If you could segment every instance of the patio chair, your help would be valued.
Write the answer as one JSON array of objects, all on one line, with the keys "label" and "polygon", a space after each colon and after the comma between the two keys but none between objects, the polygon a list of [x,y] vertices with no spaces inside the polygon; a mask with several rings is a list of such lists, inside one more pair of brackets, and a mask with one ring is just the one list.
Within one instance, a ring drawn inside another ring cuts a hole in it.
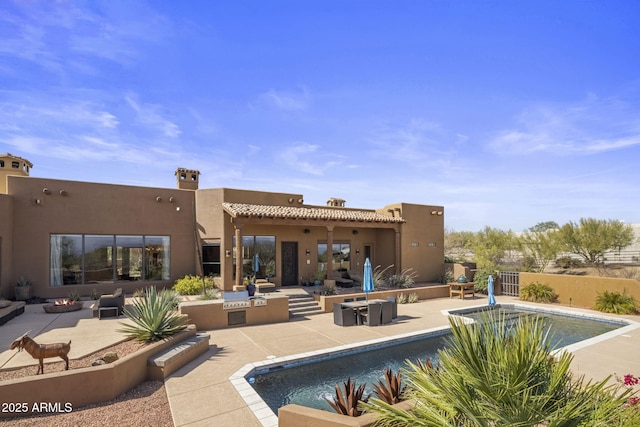
[{"label": "patio chair", "polygon": [[382,305],[377,303],[368,304],[366,311],[360,311],[360,314],[362,321],[361,323],[370,326],[377,326],[381,324],[381,319]]},{"label": "patio chair", "polygon": [[392,322],[393,314],[393,303],[389,301],[385,301],[380,304],[382,306],[381,313],[381,323],[383,324],[387,324]]},{"label": "patio chair", "polygon": [[396,297],[387,297],[387,301],[390,301],[392,304],[392,318],[395,319],[397,318],[397,301]]},{"label": "patio chair", "polygon": [[356,325],[357,321],[356,316],[356,312],[351,308],[343,308],[340,303],[334,303],[333,311],[334,319],[334,324],[342,326],[352,326]]},{"label": "patio chair", "polygon": [[124,293],[121,288],[117,288],[113,294],[109,295],[102,295],[99,299],[97,303],[97,310],[94,311],[94,317],[102,318],[104,314],[109,311],[113,311],[116,318],[123,314],[124,305],[125,301],[125,297]]}]

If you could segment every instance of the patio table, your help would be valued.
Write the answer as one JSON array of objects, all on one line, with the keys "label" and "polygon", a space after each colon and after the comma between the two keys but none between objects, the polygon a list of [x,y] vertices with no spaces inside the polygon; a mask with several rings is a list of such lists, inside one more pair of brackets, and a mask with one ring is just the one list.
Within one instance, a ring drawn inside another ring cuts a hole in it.
[{"label": "patio table", "polygon": [[358,324],[362,324],[360,317],[358,312],[363,309],[367,308],[369,304],[381,304],[388,301],[380,299],[371,299],[369,300],[361,300],[341,303],[342,307],[351,308],[356,312],[356,316]]}]

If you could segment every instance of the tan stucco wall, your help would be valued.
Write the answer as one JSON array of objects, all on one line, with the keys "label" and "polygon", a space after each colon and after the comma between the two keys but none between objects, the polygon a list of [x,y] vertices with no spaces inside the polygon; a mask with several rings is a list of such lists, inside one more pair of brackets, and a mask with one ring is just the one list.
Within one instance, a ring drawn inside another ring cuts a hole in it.
[{"label": "tan stucco wall", "polygon": [[[194,212],[193,191],[103,184],[24,177],[8,177],[8,193],[13,199],[13,255],[12,282],[22,275],[32,280],[34,285],[32,295],[48,298],[65,296],[72,290],[88,296],[94,288],[101,293],[110,291],[117,287],[122,287],[126,293],[150,285],[171,285],[177,278],[194,273],[196,262],[194,239]],[[171,280],[167,282],[146,282],[136,281],[107,284],[70,285],[58,287],[49,287],[49,235],[57,233],[70,234],[144,235],[167,235],[171,237],[171,263],[170,270]],[[44,187],[48,189],[51,194],[43,194]],[[34,198],[41,201],[39,205],[34,204]],[[168,201],[169,196],[174,198],[173,204]],[[160,202],[156,201],[157,196],[161,198]],[[67,193],[61,195],[61,190]]]},{"label": "tan stucco wall", "polygon": [[594,308],[597,295],[605,291],[614,292],[626,293],[640,302],[640,281],[632,279],[611,278],[590,276],[584,276],[557,274],[543,274],[520,272],[520,287],[533,283],[548,284],[558,296],[558,302],[562,304],[570,305],[587,308]]},{"label": "tan stucco wall", "polygon": [[[405,289],[397,289],[372,292],[369,295],[368,299],[385,299],[388,297],[396,297],[400,294],[407,296],[411,294],[416,294],[420,300],[439,298],[449,297],[449,285],[432,285],[430,286],[420,287]],[[316,299],[323,310],[327,313],[333,311],[333,303],[342,303],[347,296],[343,295],[335,295],[327,296],[321,295],[316,295]],[[361,293],[354,294],[349,294],[348,297],[352,298],[360,296],[364,296],[367,294]]]},{"label": "tan stucco wall", "polygon": [[[149,378],[147,360],[150,356],[165,350],[190,337],[195,336],[196,332],[194,325],[189,325],[187,329],[170,338],[153,344],[112,363],[99,366],[75,369],[60,372],[48,373],[41,375],[4,381],[0,385],[0,395],[5,396],[11,396],[10,401],[15,402],[27,403],[28,408],[32,409],[34,403],[60,403],[63,408],[66,403],[70,403],[73,409],[95,403],[108,401],[135,387]],[[31,415],[31,411],[21,414],[2,411],[0,418],[13,417],[17,415]]]},{"label": "tan stucco wall", "polygon": [[13,296],[13,276],[12,272],[13,256],[12,246],[13,244],[13,199],[9,196],[0,193],[0,297],[7,298]]},{"label": "tan stucco wall", "polygon": [[[400,205],[402,216],[406,221],[402,226],[401,231],[402,235],[401,242],[401,269],[412,267],[417,274],[416,281],[421,282],[438,281],[442,272],[442,268],[444,261],[444,208],[440,206],[432,206],[403,203]],[[442,211],[442,216],[436,213]],[[433,216],[431,212],[436,212]]]}]

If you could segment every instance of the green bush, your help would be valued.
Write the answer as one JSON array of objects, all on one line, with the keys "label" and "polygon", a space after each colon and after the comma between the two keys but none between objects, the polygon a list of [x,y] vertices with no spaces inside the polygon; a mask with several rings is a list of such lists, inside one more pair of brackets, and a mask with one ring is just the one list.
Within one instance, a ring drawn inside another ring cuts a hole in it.
[{"label": "green bush", "polygon": [[152,342],[161,340],[175,334],[186,327],[187,319],[176,310],[177,306],[176,292],[169,290],[164,290],[157,292],[155,287],[149,287],[143,293],[141,298],[133,300],[131,308],[127,307],[124,308],[124,315],[134,324],[120,323],[124,327],[118,331],[124,333],[129,337],[145,342]]},{"label": "green bush", "polygon": [[[181,295],[197,295],[203,293],[203,279],[201,276],[193,275],[187,275],[180,279],[176,280],[172,288]],[[204,289],[214,289],[215,287],[214,282],[212,277],[204,277]]]},{"label": "green bush", "polygon": [[535,282],[530,284],[524,285],[520,290],[520,300],[525,301],[543,303],[553,303],[557,301],[557,296],[549,285]]},{"label": "green bush", "polygon": [[583,265],[582,261],[571,257],[569,256],[564,256],[557,259],[556,259],[555,263],[556,267],[565,269],[570,268],[575,268],[582,267]]},{"label": "green bush", "polygon": [[475,272],[473,280],[475,291],[481,293],[487,294],[488,278],[491,274],[493,277],[495,285],[497,282],[497,278],[495,273],[493,269],[481,269]]},{"label": "green bush", "polygon": [[598,293],[596,300],[596,309],[603,312],[618,314],[636,314],[638,310],[637,309],[635,298],[624,293],[604,291],[602,294]]}]

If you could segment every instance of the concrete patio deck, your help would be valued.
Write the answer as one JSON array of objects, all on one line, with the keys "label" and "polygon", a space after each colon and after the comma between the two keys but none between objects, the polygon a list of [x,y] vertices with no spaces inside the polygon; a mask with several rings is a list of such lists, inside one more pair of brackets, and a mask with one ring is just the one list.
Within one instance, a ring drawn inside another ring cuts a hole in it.
[{"label": "concrete patio deck", "polygon": [[[262,361],[273,356],[280,357],[448,325],[448,320],[441,311],[485,304],[487,298],[479,295],[474,298],[458,299],[444,298],[424,301],[414,304],[398,305],[398,322],[378,327],[341,327],[333,324],[332,313],[299,318],[285,323],[239,327],[210,331],[212,347],[203,355],[174,373],[164,382],[175,426],[235,425],[240,426],[277,426],[277,420],[268,408],[251,408],[228,379],[245,364]],[[99,320],[91,317],[90,302],[86,301],[84,310],[61,314],[46,314],[39,305],[27,305],[25,313],[0,326],[0,349],[8,349],[0,354],[0,368],[34,365],[36,361],[26,354],[8,350],[9,343],[28,330],[32,330],[31,336],[42,342],[72,341],[71,357],[76,358],[93,352],[122,340],[122,334],[116,332],[124,318]],[[624,333],[575,350],[572,370],[589,378],[602,379],[611,374],[623,375],[627,373],[640,374],[636,356],[640,350],[640,328],[628,328]],[[279,288],[278,293],[299,293],[305,288]],[[517,299],[509,297],[498,297],[498,303],[516,303]],[[640,316],[611,316],[639,322]],[[571,308],[576,312],[603,315],[596,311]]]}]

